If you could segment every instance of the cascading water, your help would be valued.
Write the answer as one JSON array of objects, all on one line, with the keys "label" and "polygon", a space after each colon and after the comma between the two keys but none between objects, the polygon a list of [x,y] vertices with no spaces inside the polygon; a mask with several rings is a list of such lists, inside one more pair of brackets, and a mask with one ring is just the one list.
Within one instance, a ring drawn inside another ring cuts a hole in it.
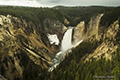
[{"label": "cascading water", "polygon": [[72,41],[72,29],[68,29],[63,37],[62,43],[61,46],[61,51],[63,52],[71,48],[72,46],[71,39]]},{"label": "cascading water", "polygon": [[70,27],[66,32],[63,37],[63,39],[61,45],[61,51],[57,53],[53,59],[52,60],[53,64],[48,70],[49,72],[53,71],[54,67],[55,69],[58,64],[59,66],[59,63],[63,60],[63,56],[67,55],[65,54],[69,52],[66,51],[73,47],[76,47],[78,44],[79,43],[83,42],[82,41],[82,40],[76,44],[77,45],[72,45],[72,41],[71,43],[72,39],[72,32],[73,28]]}]

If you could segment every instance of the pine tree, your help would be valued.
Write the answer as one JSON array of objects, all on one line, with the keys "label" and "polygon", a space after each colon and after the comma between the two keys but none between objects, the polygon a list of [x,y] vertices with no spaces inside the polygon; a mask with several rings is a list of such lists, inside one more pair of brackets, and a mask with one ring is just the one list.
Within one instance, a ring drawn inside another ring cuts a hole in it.
[{"label": "pine tree", "polygon": [[75,80],[80,80],[78,71],[77,70]]},{"label": "pine tree", "polygon": [[120,78],[120,67],[116,66],[113,70],[113,74],[115,78],[113,79],[115,80],[119,80]]},{"label": "pine tree", "polygon": [[88,73],[85,78],[85,80],[92,80],[92,74],[90,73]]}]

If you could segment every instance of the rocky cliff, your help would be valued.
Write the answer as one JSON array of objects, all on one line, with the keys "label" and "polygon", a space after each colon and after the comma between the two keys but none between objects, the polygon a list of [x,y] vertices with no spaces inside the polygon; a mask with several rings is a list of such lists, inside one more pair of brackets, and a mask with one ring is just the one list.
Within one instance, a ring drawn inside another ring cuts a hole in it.
[{"label": "rocky cliff", "polygon": [[62,40],[63,35],[64,33],[67,29],[63,24],[58,21],[53,20],[49,19],[45,19],[43,23],[44,27],[44,31],[47,33],[52,34],[57,34],[59,39]]},{"label": "rocky cliff", "polygon": [[[23,71],[27,69],[31,63],[32,65],[33,63],[41,68],[43,68],[48,69],[53,63],[51,62],[51,58],[53,55],[55,53],[59,51],[60,47],[59,46],[61,45],[50,44],[49,39],[48,41],[47,34],[53,35],[51,34],[56,34],[61,43],[61,41],[65,32],[68,29],[63,24],[58,21],[53,20],[46,18],[43,22],[43,26],[40,25],[36,26],[31,22],[26,22],[25,20],[21,20],[16,17],[12,17],[11,15],[6,16],[0,15],[0,72],[1,70],[0,74],[2,75],[6,78],[12,80],[14,80],[18,78],[22,78],[23,76]],[[90,60],[93,58],[97,60],[99,60],[101,57],[102,56],[106,58],[106,60],[110,59],[111,61],[112,53],[115,52],[117,49],[119,44],[118,43],[116,39],[116,35],[118,34],[119,30],[119,24],[118,20],[116,21],[108,27],[106,28],[100,26],[100,20],[103,15],[104,14],[100,14],[91,18],[88,24],[85,24],[85,21],[81,21],[73,30],[73,44],[75,44],[79,42],[80,40],[93,42],[97,40],[98,41],[100,41],[100,43],[97,47],[97,48],[92,51],[92,53],[88,54],[83,57],[85,62],[88,60]]]},{"label": "rocky cliff", "polygon": [[51,34],[55,34],[59,35],[59,39],[62,39],[62,36],[64,32],[65,32],[67,28],[63,25],[57,21],[52,20],[48,19],[45,19],[44,24],[44,33],[40,31],[38,33],[38,30],[36,26],[31,22],[26,22],[25,20],[21,20],[16,17],[12,17],[11,15],[7,15],[7,17],[3,15],[0,15],[0,74],[4,75],[7,78],[11,80],[13,80],[19,77],[19,78],[22,77],[23,73],[23,72],[26,68],[26,64],[27,66],[31,61],[35,64],[43,68],[47,68],[52,64],[51,62],[51,58],[52,54],[53,54],[57,51],[59,51],[59,48],[55,48],[57,47],[53,44],[54,45],[50,45],[49,41],[46,35],[47,35],[47,33]]},{"label": "rocky cliff", "polygon": [[[92,58],[97,59],[97,60],[101,58],[101,55],[104,59],[105,57],[107,61],[109,59],[110,61],[113,56],[113,54],[112,53],[116,51],[119,45],[119,41],[116,40],[117,35],[119,31],[119,24],[118,20],[116,21],[107,28],[104,30],[102,31],[105,31],[97,35],[102,37],[100,37],[101,41],[101,45],[100,43],[99,45],[94,51],[93,49],[93,53],[92,53],[87,56],[85,61],[88,60],[90,60]],[[92,36],[90,40],[93,40]]]},{"label": "rocky cliff", "polygon": [[100,14],[100,15],[93,17],[90,19],[89,24],[88,23],[85,27],[85,22],[83,21],[81,22],[74,28],[73,41],[74,42],[76,43],[77,42],[80,40],[88,41],[92,43],[93,41],[94,43],[97,39],[98,42],[100,42],[96,49],[93,50],[93,52],[84,56],[83,59],[85,59],[85,62],[89,60],[92,60],[93,57],[95,59],[98,60],[101,58],[101,55],[104,59],[105,57],[107,61],[109,59],[110,61],[113,56],[113,54],[112,53],[116,51],[119,45],[118,43],[119,43],[116,39],[116,37],[119,31],[119,22],[118,20],[116,21],[108,27],[106,28],[105,28],[102,26],[100,26],[100,20],[103,15],[104,14]]},{"label": "rocky cliff", "polygon": [[98,33],[100,20],[103,15],[104,14],[100,14],[91,18],[88,24],[84,24],[86,23],[83,21],[80,22],[74,29],[73,38],[73,42],[76,43],[80,40],[84,40],[88,39],[92,36],[95,35],[95,36],[98,40]]}]

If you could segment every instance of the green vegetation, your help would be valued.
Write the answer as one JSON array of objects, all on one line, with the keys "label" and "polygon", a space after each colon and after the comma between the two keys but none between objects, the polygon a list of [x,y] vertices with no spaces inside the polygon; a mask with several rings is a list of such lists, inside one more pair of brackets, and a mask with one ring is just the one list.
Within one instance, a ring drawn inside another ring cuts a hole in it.
[{"label": "green vegetation", "polygon": [[[57,68],[53,71],[50,79],[53,80],[105,80],[103,79],[108,80],[106,79],[111,80],[109,79],[116,80],[120,80],[120,44],[119,46],[117,50],[117,51],[112,53],[112,60],[107,60],[101,56],[101,59],[96,61],[94,58],[91,58],[92,61],[87,61],[86,63],[82,60],[84,60],[83,56],[86,56],[84,55],[89,54],[93,52],[97,47],[99,45],[103,42],[101,37],[101,40],[99,41],[89,42],[91,41],[83,42],[75,48],[72,51],[60,64]],[[115,44],[119,44],[120,38],[119,39],[120,31],[120,30],[119,30],[116,36],[116,40]],[[103,77],[105,78],[100,78]]]},{"label": "green vegetation", "polygon": [[85,21],[86,24],[89,22],[90,18],[94,16],[99,14],[104,13],[105,10],[107,9],[111,9],[114,7],[110,7],[96,6],[92,6],[84,7],[86,6],[80,7],[82,6],[74,7],[70,7],[58,6],[53,8],[57,9],[62,11],[60,12],[63,12],[66,16],[68,20],[70,23],[68,26],[70,25],[71,26],[75,26],[81,21]]},{"label": "green vegetation", "polygon": [[[113,18],[114,21],[118,16],[120,11],[118,9],[120,8],[114,9],[114,7],[110,7],[96,6],[80,7],[81,6],[77,7],[67,7],[59,6],[52,8],[43,8],[39,7],[41,8],[25,7],[21,7],[5,6],[0,6],[0,14],[5,15],[9,14],[13,16],[18,17],[18,18],[26,20],[27,22],[31,22],[37,26],[42,25],[38,28],[41,29],[43,29],[43,21],[47,18],[59,21],[60,22],[67,26],[76,26],[79,22],[84,20],[86,23],[87,24],[89,22],[90,18],[101,13],[105,13],[105,15],[108,15],[103,18],[103,21],[108,20],[109,24],[111,22],[111,18],[109,18],[107,17],[111,17],[111,15]],[[70,23],[71,24],[65,24],[64,21],[65,17]],[[105,23],[101,22],[101,23],[105,25]],[[114,14],[116,17],[113,16],[112,15]],[[118,15],[117,13],[118,12]],[[48,25],[47,26],[48,28]]]},{"label": "green vegetation", "polygon": [[[95,80],[96,76],[114,76],[114,80],[120,80],[120,45],[116,52],[112,53],[113,56],[111,62],[110,60],[106,61],[106,59],[102,57],[101,58],[100,60],[96,61],[96,60],[92,58],[92,61],[87,61],[89,62],[84,63],[82,58],[87,54],[89,54],[93,52],[102,41],[102,39],[99,43],[99,41],[89,42],[91,41],[86,42],[82,42],[80,45],[73,49],[71,53],[67,56],[53,72],[49,73],[48,74],[47,70],[43,69],[39,66],[35,65],[24,53],[27,53],[23,51],[21,51],[21,62],[20,64],[24,66],[25,70],[24,68],[23,79],[26,80],[69,80]],[[88,22],[91,17],[101,13],[104,13],[104,15],[101,20],[101,26],[105,26],[107,27],[111,24],[116,20],[119,19],[120,22],[120,7],[115,8],[111,7],[104,7],[100,6],[98,7],[94,6],[88,7],[71,7],[73,8],[65,7],[60,7],[62,6],[51,8],[37,8],[25,7],[21,7],[3,6],[1,7],[0,8],[0,14],[5,15],[9,14],[18,18],[26,20],[28,22],[32,22],[37,27],[38,31],[40,31],[42,25],[42,29],[43,27],[43,21],[47,18],[60,21],[62,23],[64,23],[64,19],[67,18],[70,23],[70,24],[66,26],[73,26],[77,25],[80,21],[85,20],[87,24]],[[47,38],[45,32],[38,32],[41,36],[42,41],[47,44],[46,42]],[[120,31],[119,31],[116,37],[116,44],[119,44],[120,38],[119,39],[120,32]],[[22,38],[20,39],[26,43],[27,43],[27,39],[23,38],[25,37],[20,35],[16,37]],[[0,73],[3,74],[4,74],[4,70],[2,65]],[[48,27],[49,27],[48,23],[47,26]],[[97,79],[100,80],[102,79]]]},{"label": "green vegetation", "polygon": [[[5,15],[9,14],[13,16],[18,17],[18,18],[26,20],[27,22],[31,22],[35,24],[37,26],[41,25],[42,27],[43,25],[43,21],[47,18],[59,21],[64,24],[64,19],[66,18],[70,23],[71,24],[65,24],[67,26],[76,26],[79,22],[84,20],[86,23],[87,24],[89,22],[90,18],[94,16],[99,14],[104,13],[104,17],[103,15],[101,22],[101,25],[108,26],[114,21],[118,19],[119,17],[120,11],[120,7],[114,8],[116,7],[108,7],[100,6],[96,6],[80,7],[82,6],[76,7],[71,7],[57,6],[53,8],[41,8],[25,7],[21,7],[5,6],[0,6],[0,14]],[[42,28],[44,27],[40,28],[38,29],[44,29]],[[47,26],[48,28],[48,23]]]},{"label": "green vegetation", "polygon": [[[51,80],[94,80],[98,79],[96,80],[101,80],[101,77],[97,78],[97,76],[102,76],[107,77],[107,78],[107,79],[111,79],[112,78],[108,78],[110,76],[115,78],[113,79],[115,80],[119,80],[120,78],[120,57],[119,59],[120,55],[120,46],[118,49],[114,54],[113,52],[113,56],[112,61],[108,60],[106,62],[106,59],[102,57],[101,58],[101,59],[97,61],[93,59],[91,60],[93,61],[89,61],[85,63],[80,59],[87,53],[91,53],[92,49],[93,51],[95,47],[96,48],[98,42],[92,43],[88,42],[84,42],[79,45],[79,46],[74,49],[73,48],[72,54],[71,52],[67,58],[66,56],[66,59],[62,62],[61,63],[53,72]],[[105,79],[106,79],[106,78],[103,78]]]},{"label": "green vegetation", "polygon": [[111,9],[107,8],[109,9],[105,9],[105,11],[104,15],[101,19],[101,23],[99,23],[103,26],[106,26],[107,27],[114,22],[114,21],[119,20],[120,23],[120,7],[116,7],[118,8]]},{"label": "green vegetation", "polygon": [[49,77],[49,74],[46,69],[42,69],[41,67],[36,65],[31,61],[30,60],[23,74],[23,80],[44,80],[44,79],[48,80],[49,79],[48,75]]},{"label": "green vegetation", "polygon": [[76,7],[67,7],[61,6],[57,6],[53,8],[60,10],[61,10],[61,13],[62,11],[70,23],[68,26],[70,25],[71,26],[76,26],[79,22],[84,20],[87,25],[89,21],[91,17],[92,17],[99,14],[103,13],[104,15],[101,20],[101,26],[106,26],[107,27],[116,20],[118,20],[118,18],[120,22],[120,8],[120,7],[110,7],[98,6],[94,6],[84,7],[80,6]]},{"label": "green vegetation", "polygon": [[5,15],[9,14],[13,16],[18,17],[18,18],[26,20],[27,22],[32,21],[37,27],[40,23],[42,27],[43,25],[43,21],[47,18],[60,21],[62,24],[64,20],[64,17],[61,12],[61,11],[51,8],[40,8],[26,7],[20,7],[6,6],[0,6],[0,14]]}]

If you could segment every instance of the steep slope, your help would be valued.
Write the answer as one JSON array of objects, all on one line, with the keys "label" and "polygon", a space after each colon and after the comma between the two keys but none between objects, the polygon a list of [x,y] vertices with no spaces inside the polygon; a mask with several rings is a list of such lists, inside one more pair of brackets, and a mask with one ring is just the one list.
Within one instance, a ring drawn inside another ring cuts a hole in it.
[{"label": "steep slope", "polygon": [[84,24],[86,23],[83,21],[82,21],[74,28],[73,39],[74,44],[78,42],[80,40],[86,40],[90,38],[91,36],[95,35],[95,36],[98,40],[98,32],[100,20],[103,15],[104,14],[100,14],[91,18],[88,24]]},{"label": "steep slope", "polygon": [[[2,15],[0,15],[0,77],[4,78],[11,80],[23,79],[26,80],[42,80],[47,79],[60,80],[58,79],[65,80],[89,80],[94,78],[92,76],[106,75],[114,76],[117,80],[119,80],[120,68],[119,70],[120,64],[119,66],[120,49],[119,45],[120,41],[119,34],[120,36],[119,23],[119,15],[116,15],[115,19],[111,20],[107,20],[104,17],[113,13],[112,18],[118,11],[119,13],[119,7],[114,10],[111,6],[110,11],[107,11],[107,13],[97,15],[95,15],[104,11],[99,11],[100,10],[104,9],[104,7],[83,7],[77,8],[77,11],[81,9],[83,9],[80,11],[86,11],[82,13],[78,16],[82,16],[82,18],[76,17],[69,19],[68,15],[67,14],[67,19],[65,19],[66,15],[61,13],[59,9],[40,8],[36,8],[10,7],[0,7],[0,13],[6,15],[7,15],[7,17]],[[54,64],[53,63],[51,58],[52,58],[56,52],[60,51],[61,42],[63,38],[63,36],[67,29],[63,24],[71,25],[75,25],[78,24],[73,30],[72,43],[75,44],[82,40],[83,42],[75,48],[73,48],[71,53],[67,55],[65,59],[61,63],[54,71],[50,73],[46,72],[49,67]],[[50,43],[47,36],[48,34],[51,35],[56,35],[60,41],[60,42],[57,46],[55,43],[51,44]],[[90,17],[85,16],[87,13],[87,11],[91,10],[94,9],[92,13],[91,11],[90,11],[91,15],[87,15]],[[17,17],[14,17],[6,14],[11,14]],[[98,11],[98,12],[93,13],[97,10],[95,9],[99,9]],[[106,20],[106,24],[101,23],[105,21]],[[71,23],[71,21],[75,21],[75,23]],[[85,22],[84,20],[83,18],[85,18]],[[71,12],[71,7],[70,10]],[[78,12],[73,12],[76,13]]]},{"label": "steep slope", "polygon": [[[28,24],[26,21],[18,19],[17,17],[12,17],[11,15],[7,15],[7,17],[0,15],[0,56],[0,74],[4,75],[7,78],[11,80],[13,80],[16,78],[21,77],[22,79],[23,72],[27,67],[28,64],[32,62],[34,62],[34,66],[35,64],[37,65],[41,68],[48,68],[51,64],[52,66],[51,57],[56,51],[59,51],[54,44],[52,45],[50,45],[47,37],[47,34],[42,35],[40,31],[38,34],[34,24],[30,22]],[[51,33],[52,29],[57,35],[61,35],[61,37],[59,36],[60,39],[65,30],[65,26],[58,22],[53,20],[49,20],[48,18],[48,24],[49,24],[51,28],[52,25],[51,32],[49,27],[49,31],[47,30],[44,31],[47,33],[53,34]],[[58,50],[53,49],[51,48],[55,48]],[[46,21],[47,20],[43,21],[46,22]],[[55,47],[52,47],[53,46]]]},{"label": "steep slope", "polygon": [[[119,29],[119,24],[118,20],[116,21],[107,28],[106,29],[104,34],[100,34],[100,36],[104,36],[101,38],[103,42],[95,49],[93,53],[89,54],[87,58],[86,56],[85,62],[87,60],[93,59],[91,58],[97,59],[97,60],[101,58],[101,55],[104,59],[105,57],[107,61],[108,59],[111,60],[113,56],[112,57],[112,53],[116,51],[119,45],[117,42],[118,42],[115,37],[117,36]],[[92,38],[89,40],[94,40]]]},{"label": "steep slope", "polygon": [[[85,25],[85,21],[80,22],[74,29],[73,40],[73,41],[77,42],[77,39],[83,39],[83,42],[75,48],[72,49],[72,52],[67,55],[65,60],[63,60],[59,66],[52,72],[51,71],[50,79],[53,80],[92,80],[102,79],[100,80],[106,79],[110,79],[119,80],[120,78],[120,44],[120,40],[119,36],[120,34],[119,19],[119,15],[120,14],[116,15],[120,8],[116,8],[107,12],[108,14],[105,13],[103,16],[97,15],[99,16],[92,17],[88,23],[90,24]],[[111,12],[111,17],[109,17],[110,20],[105,21],[103,18],[107,18],[106,16],[110,15]],[[101,24],[101,22],[107,23],[105,24]],[[114,19],[114,16],[118,16],[116,17]],[[113,19],[111,18],[112,16],[113,18]],[[101,18],[102,17],[102,20]]]}]

